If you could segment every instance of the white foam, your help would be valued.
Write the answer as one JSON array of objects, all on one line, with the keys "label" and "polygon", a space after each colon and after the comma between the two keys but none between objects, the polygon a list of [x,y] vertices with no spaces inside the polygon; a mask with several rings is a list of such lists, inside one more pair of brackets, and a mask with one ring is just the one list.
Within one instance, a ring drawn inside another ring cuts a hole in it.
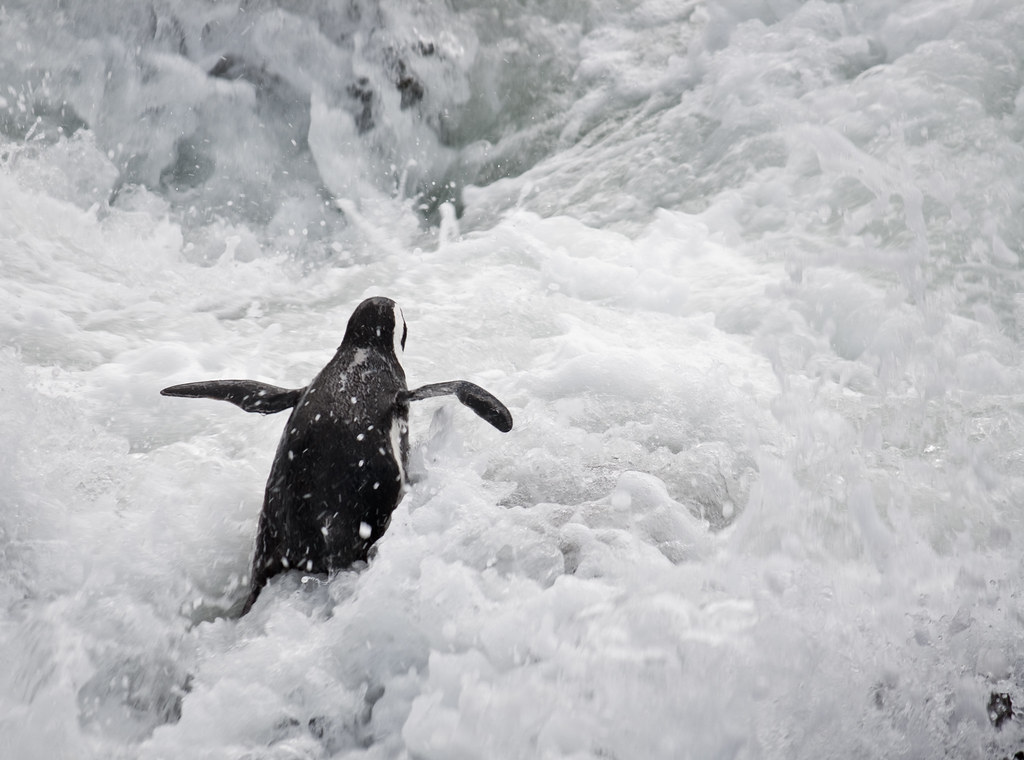
[{"label": "white foam", "polygon": [[[1023,740],[1019,721],[994,731],[984,709],[992,690],[1018,702],[1024,418],[1019,412],[1022,221],[1020,54],[1024,20],[1018,3],[677,3],[416,6],[387,2],[357,21],[325,8],[232,10],[176,0],[136,11],[85,2],[58,11],[8,5],[0,30],[4,134],[23,141],[0,145],[0,492],[0,605],[0,731],[12,756],[368,755],[373,757],[1012,756]],[[224,402],[159,397],[159,388],[192,380],[244,377],[300,388],[331,358],[357,297],[380,292],[410,307],[416,339],[403,357],[412,385],[461,378],[482,384],[510,406],[516,427],[504,436],[449,398],[413,403],[410,423],[416,475],[368,567],[319,584],[275,577],[243,620],[216,619],[244,597],[263,488],[287,415],[248,415]],[[466,204],[457,229],[429,230],[392,186],[403,171],[410,188],[457,178],[478,182],[442,213]],[[380,101],[379,134],[359,134],[343,87],[365,74]],[[279,78],[273,86],[204,76],[226,50]],[[387,52],[394,49],[427,87],[423,104],[402,109]],[[193,159],[214,173],[189,190],[178,140],[184,133],[207,139]],[[63,99],[92,125],[60,140]],[[361,195],[324,205],[322,187]]]}]

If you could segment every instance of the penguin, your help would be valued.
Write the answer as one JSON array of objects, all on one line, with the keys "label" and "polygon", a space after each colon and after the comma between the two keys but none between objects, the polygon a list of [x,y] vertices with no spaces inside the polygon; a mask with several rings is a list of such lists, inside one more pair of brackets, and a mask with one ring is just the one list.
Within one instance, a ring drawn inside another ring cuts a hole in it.
[{"label": "penguin", "polygon": [[248,595],[241,613],[246,615],[271,577],[293,568],[308,573],[327,574],[367,560],[369,550],[385,532],[407,486],[409,405],[413,401],[450,394],[503,433],[511,430],[514,421],[506,406],[483,388],[463,380],[436,383],[409,390],[399,356],[406,344],[407,326],[399,306],[390,298],[374,297],[362,301],[350,316],[342,342],[332,359],[306,387],[291,390],[251,380],[217,380],[176,385],[161,390],[163,396],[225,400],[252,413],[273,414],[292,409],[272,463],[259,520]]}]

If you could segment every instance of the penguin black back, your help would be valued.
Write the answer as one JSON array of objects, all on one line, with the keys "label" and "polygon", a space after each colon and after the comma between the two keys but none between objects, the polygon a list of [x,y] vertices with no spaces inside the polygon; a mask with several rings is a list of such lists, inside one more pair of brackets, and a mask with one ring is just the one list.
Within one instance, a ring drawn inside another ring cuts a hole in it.
[{"label": "penguin black back", "polygon": [[227,400],[247,411],[267,414],[293,409],[283,432],[269,476],[258,527],[249,594],[241,614],[249,610],[269,578],[292,567],[310,573],[328,573],[367,560],[369,549],[384,533],[405,489],[408,454],[408,405],[413,400],[454,393],[460,401],[504,433],[512,428],[512,417],[504,405],[484,389],[465,381],[431,384],[409,392],[398,355],[405,347],[407,328],[401,312],[393,300],[377,296],[363,301],[350,316],[342,343],[331,360],[306,388],[291,390],[249,380],[222,380],[184,384],[163,389],[162,395]]},{"label": "penguin black back", "polygon": [[405,374],[394,351],[395,336],[405,334],[405,323],[391,299],[377,298],[364,301],[351,317],[343,342],[332,360],[306,388],[286,424],[267,483],[252,570],[252,600],[269,577],[289,567],[316,573],[330,572],[367,559],[368,549],[385,531],[402,492],[408,453],[408,406],[395,403],[399,392],[406,389]]}]

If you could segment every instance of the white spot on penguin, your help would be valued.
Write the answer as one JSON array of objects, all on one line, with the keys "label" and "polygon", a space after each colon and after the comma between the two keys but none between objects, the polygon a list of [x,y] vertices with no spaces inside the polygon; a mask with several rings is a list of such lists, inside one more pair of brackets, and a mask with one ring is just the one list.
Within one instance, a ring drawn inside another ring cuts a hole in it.
[{"label": "white spot on penguin", "polygon": [[368,523],[364,522],[360,522],[359,529],[359,534],[362,539],[368,539],[371,535],[372,531],[371,527]]}]

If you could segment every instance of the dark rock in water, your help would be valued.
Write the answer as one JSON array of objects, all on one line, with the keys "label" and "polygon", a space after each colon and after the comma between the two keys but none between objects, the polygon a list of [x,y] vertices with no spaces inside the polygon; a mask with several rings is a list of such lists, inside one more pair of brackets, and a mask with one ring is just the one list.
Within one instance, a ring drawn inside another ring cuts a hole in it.
[{"label": "dark rock in water", "polygon": [[358,102],[362,109],[354,116],[359,135],[363,134],[374,127],[373,112],[373,89],[367,77],[360,77],[354,84],[350,84],[346,89],[347,94]]},{"label": "dark rock in water", "polygon": [[367,749],[375,743],[371,728],[373,706],[380,700],[384,693],[384,687],[376,685],[367,687],[362,706],[356,715],[348,717],[318,715],[309,719],[307,725],[309,734],[321,744],[326,752],[333,756],[343,751],[360,748]]},{"label": "dark rock in water", "polygon": [[397,69],[397,77],[396,86],[401,94],[400,108],[405,110],[417,104],[423,99],[425,91],[421,82],[409,73],[404,62],[399,59]]},{"label": "dark rock in water", "polygon": [[251,83],[258,89],[265,89],[281,86],[283,79],[278,75],[269,71],[265,64],[256,64],[242,57],[229,53],[224,53],[207,73],[211,77],[232,81],[244,80]]},{"label": "dark rock in water", "polygon": [[[987,705],[987,710],[988,716],[991,722],[996,729],[1001,729],[1005,722],[1012,719],[1014,715],[1011,698],[1009,694],[992,692]],[[1015,760],[1022,753],[1017,753],[1014,757]]]},{"label": "dark rock in water", "polygon": [[216,78],[233,79],[237,79],[244,78],[244,74],[240,71],[235,71],[238,65],[238,60],[234,55],[226,54],[221,56],[216,64],[208,71],[208,75]]},{"label": "dark rock in water", "polygon": [[[307,112],[309,107],[309,93],[301,84],[288,82],[280,73],[274,73],[271,61],[254,62],[241,55],[225,51],[207,73],[210,77],[232,81],[243,80],[253,84],[258,94],[272,93],[287,104],[300,101]],[[426,92],[424,81],[413,71],[414,58],[435,58],[438,50],[432,42],[419,40],[414,44],[400,49],[392,46],[386,47],[377,62],[385,79],[377,83],[389,80],[400,95],[400,109],[405,111],[423,102]],[[375,110],[380,109],[379,94],[371,77],[360,76],[345,87],[345,93],[356,102],[350,108],[359,134],[368,132],[376,126]],[[298,88],[303,90],[296,96],[292,91]],[[308,122],[308,112],[304,121]]]},{"label": "dark rock in water", "polygon": [[201,138],[193,136],[179,138],[175,143],[173,160],[160,171],[159,185],[162,189],[183,192],[202,185],[215,173],[215,162],[200,146]]},{"label": "dark rock in water", "polygon": [[77,698],[80,725],[90,732],[132,741],[147,737],[160,725],[177,723],[180,719],[182,699],[191,690],[192,678],[183,672],[179,663],[172,658],[161,655],[138,654],[125,656],[118,653],[111,653],[98,659],[95,674],[79,688]]},{"label": "dark rock in water", "polygon": [[[423,100],[425,92],[423,83],[411,73],[404,61],[391,52],[387,57],[388,73],[400,95],[400,108],[404,111],[414,106]],[[374,108],[374,89],[368,77],[361,77],[346,87],[346,93],[358,103],[357,110],[354,116],[359,135],[371,130],[375,125],[373,112]]]}]

